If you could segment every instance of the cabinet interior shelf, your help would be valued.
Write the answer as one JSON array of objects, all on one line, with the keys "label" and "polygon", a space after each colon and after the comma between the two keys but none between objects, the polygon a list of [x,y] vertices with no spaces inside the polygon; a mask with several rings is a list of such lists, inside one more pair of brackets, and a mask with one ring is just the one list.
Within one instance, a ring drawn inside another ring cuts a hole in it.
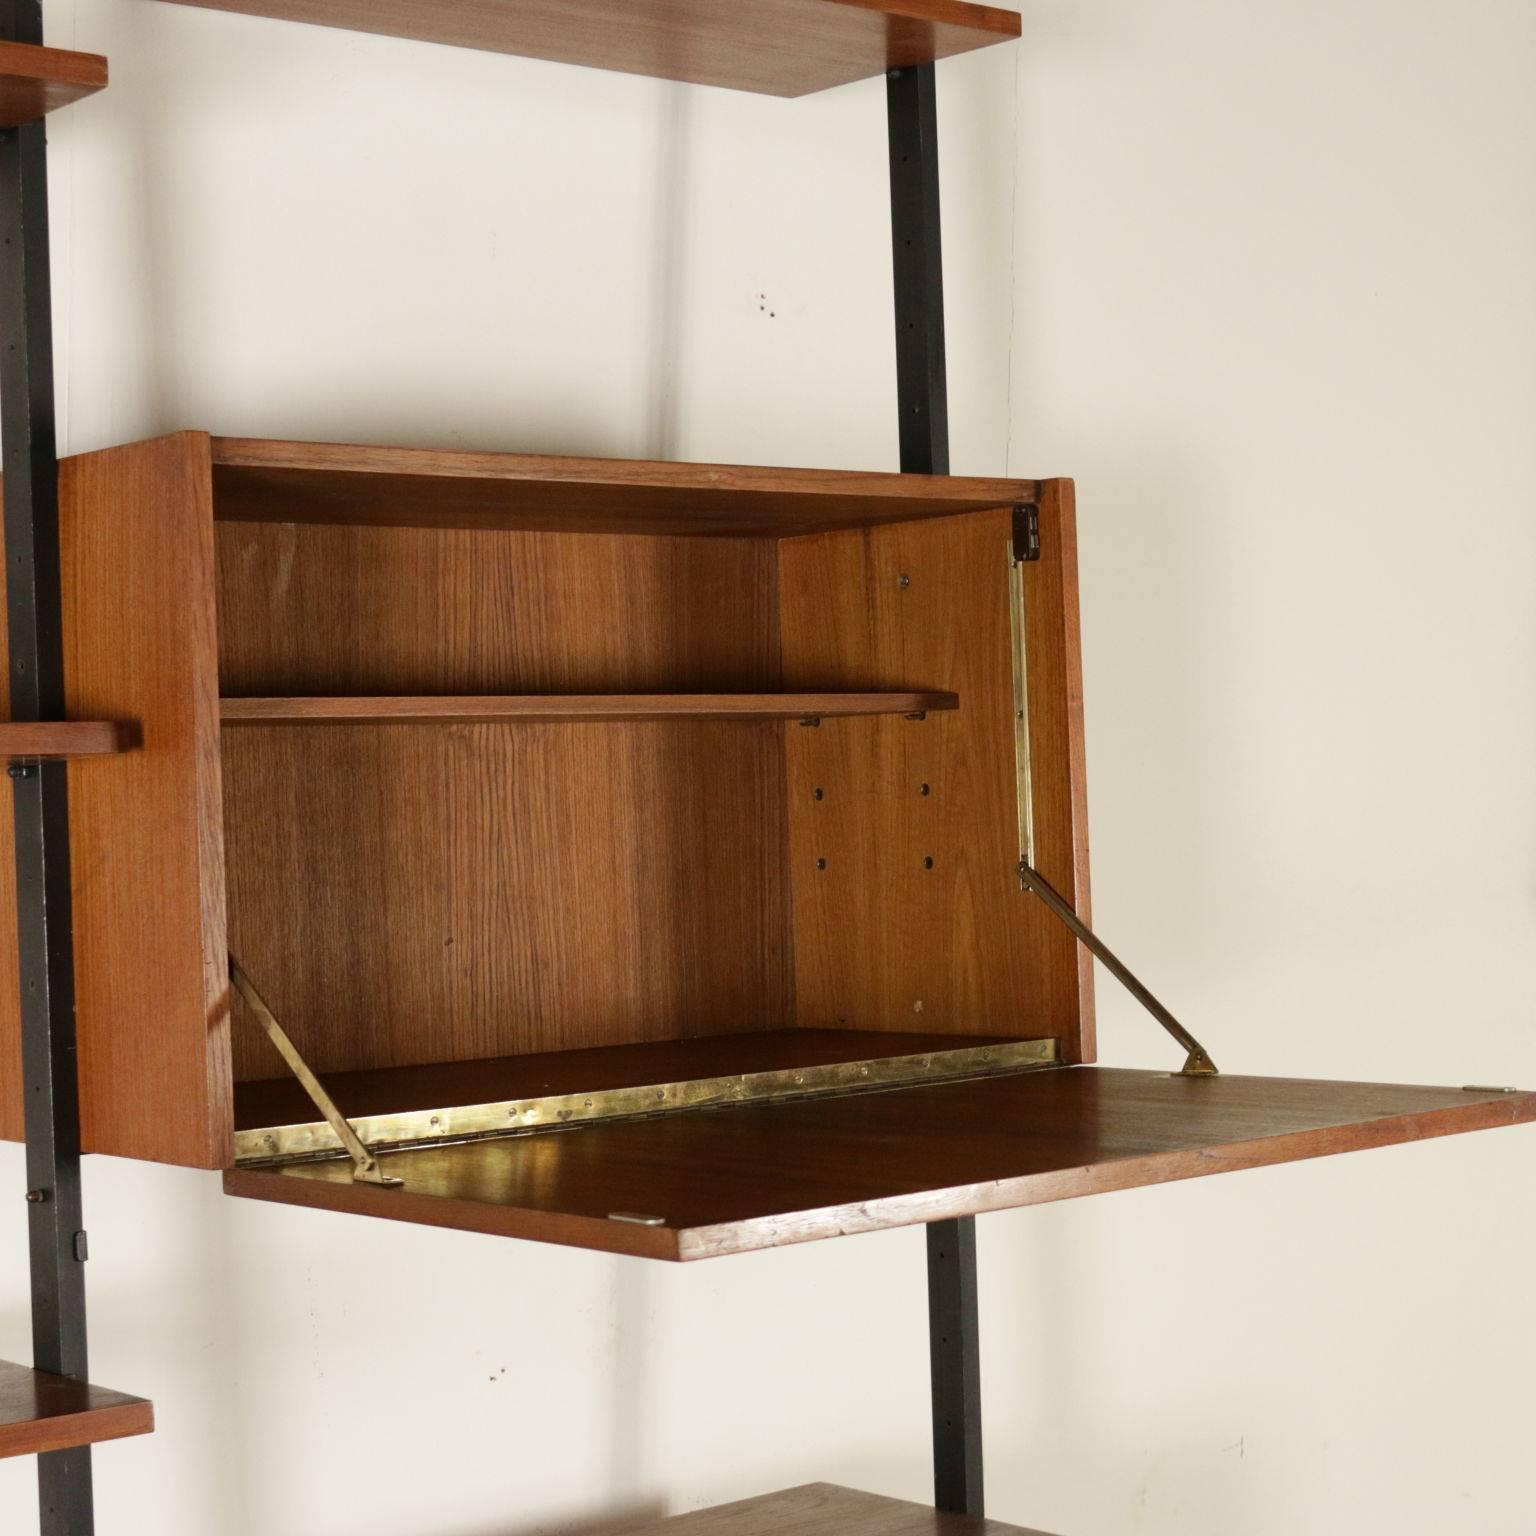
[{"label": "cabinet interior shelf", "polygon": [[8,41],[0,43],[0,129],[10,129],[29,123],[104,89],[108,82],[107,59],[97,55]]},{"label": "cabinet interior shelf", "polygon": [[36,1370],[13,1362],[0,1361],[0,1457],[48,1453],[152,1432],[154,1426],[152,1404],[146,1400]]},{"label": "cabinet interior shelf", "polygon": [[958,0],[473,0],[443,0],[423,5],[420,0],[181,0],[210,8],[779,96],[798,96],[1018,38],[1021,19],[1016,11]]},{"label": "cabinet interior shelf", "polygon": [[1047,1536],[1041,1532],[998,1521],[939,1512],[930,1507],[827,1484],[815,1484],[656,1521],[647,1520],[617,1528],[611,1536]]},{"label": "cabinet interior shelf", "polygon": [[950,692],[916,692],[874,693],[700,694],[597,694],[593,695],[225,698],[220,703],[223,726],[343,723],[359,724],[542,723],[663,720],[798,720],[808,722],[841,717],[897,715],[916,716],[958,708],[958,697]]}]

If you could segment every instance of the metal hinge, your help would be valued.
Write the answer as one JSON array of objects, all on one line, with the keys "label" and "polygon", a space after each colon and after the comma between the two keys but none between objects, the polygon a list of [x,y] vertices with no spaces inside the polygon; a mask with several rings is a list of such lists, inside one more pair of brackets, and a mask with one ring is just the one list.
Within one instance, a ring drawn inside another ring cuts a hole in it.
[{"label": "metal hinge", "polygon": [[383,1187],[400,1187],[404,1180],[384,1175],[376,1158],[370,1153],[308,1065],[234,956],[229,955],[231,981],[309,1096],[336,1134],[354,1163],[353,1180]]},{"label": "metal hinge", "polygon": [[1039,509],[1035,502],[1014,505],[1012,528],[1012,558],[1015,563],[1037,562],[1041,557],[1041,543]]}]

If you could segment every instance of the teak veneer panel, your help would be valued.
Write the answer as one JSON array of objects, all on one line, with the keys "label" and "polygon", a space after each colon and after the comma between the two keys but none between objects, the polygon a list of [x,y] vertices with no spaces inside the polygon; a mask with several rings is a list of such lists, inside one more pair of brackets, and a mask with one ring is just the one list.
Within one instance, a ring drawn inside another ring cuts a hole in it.
[{"label": "teak veneer panel", "polygon": [[[84,1150],[204,1167],[221,1167],[230,1160],[231,1137],[222,815],[218,761],[218,685],[213,604],[213,530],[208,437],[184,433],[62,460],[59,488],[66,696],[71,716],[136,721],[139,745],[133,752],[70,767],[71,854],[82,1133]],[[0,879],[0,929],[7,935],[0,1020],[0,1060],[19,1062],[19,1012],[16,1000],[14,885]],[[19,1096],[6,1095],[1,1130],[10,1139],[22,1136]]]},{"label": "teak veneer panel", "polygon": [[424,4],[417,0],[181,0],[204,7],[525,56],[552,61],[783,96],[797,96],[1019,37],[1018,12],[956,0],[456,0]]},{"label": "teak veneer panel", "polygon": [[906,715],[957,709],[958,696],[944,692],[830,693],[660,694],[485,696],[225,698],[220,709],[224,726],[259,724],[320,725],[339,723],[411,724],[575,723],[683,720],[813,720],[876,715]]},{"label": "teak veneer panel", "polygon": [[[785,1026],[789,966],[783,858],[783,725],[774,720],[540,724],[332,724],[321,730],[249,723],[223,733],[230,945],[317,1072],[349,1071]],[[774,545],[762,540],[220,522],[217,531],[221,664],[226,694],[495,694],[778,689]],[[236,1079],[272,1077],[278,1066],[270,1044],[236,1004]]]},{"label": "teak veneer panel", "polygon": [[622,1526],[609,1536],[1046,1536],[1042,1533],[994,1520],[939,1512],[930,1507],[821,1483],[664,1519]]},{"label": "teak veneer panel", "polygon": [[[694,1259],[1039,1203],[1517,1123],[1536,1119],[1536,1094],[1251,1077],[1186,1078],[1168,1073],[1082,1066],[1051,1069],[826,1100],[729,1109],[386,1154],[381,1161],[405,1186],[394,1190],[355,1183],[346,1159],[226,1173],[227,1192],[252,1198],[666,1259]],[[654,1227],[610,1219],[615,1212],[660,1217]]]},{"label": "teak veneer panel", "polygon": [[7,41],[0,42],[0,129],[10,129],[35,120],[104,89],[108,82],[108,60],[98,55]]},{"label": "teak veneer panel", "polygon": [[60,721],[26,722],[0,721],[0,758],[55,761],[114,755],[130,749],[135,733],[130,726],[111,721]]},{"label": "teak veneer panel", "polygon": [[779,549],[784,686],[894,687],[895,681],[956,690],[963,706],[914,731],[897,719],[847,721],[836,732],[790,731],[787,739],[796,1016],[802,1025],[1049,1035],[1060,1039],[1066,1060],[1091,1060],[1093,1052],[1092,970],[1069,932],[1020,886],[1009,583],[1022,577],[1026,594],[1030,718],[1038,866],[1086,917],[1089,913],[1075,542],[1071,482],[1046,481],[1039,494],[1041,559],[1013,567],[1009,511],[784,540]]},{"label": "teak veneer panel", "polygon": [[221,520],[560,532],[778,536],[947,515],[1031,501],[1037,489],[1033,481],[426,450],[225,438],[212,439],[216,512]]},{"label": "teak veneer panel", "polygon": [[154,1426],[152,1405],[148,1401],[0,1360],[0,1457],[47,1453],[151,1432]]},{"label": "teak veneer panel", "polygon": [[[332,1074],[325,1080],[333,1097],[349,1117],[362,1117],[845,1063],[1003,1043],[1000,1036],[959,1039],[950,1035],[792,1028],[609,1047],[566,1050],[509,1057]],[[295,1078],[288,1077],[238,1083],[234,1092],[237,1130],[312,1123],[317,1110]]]}]

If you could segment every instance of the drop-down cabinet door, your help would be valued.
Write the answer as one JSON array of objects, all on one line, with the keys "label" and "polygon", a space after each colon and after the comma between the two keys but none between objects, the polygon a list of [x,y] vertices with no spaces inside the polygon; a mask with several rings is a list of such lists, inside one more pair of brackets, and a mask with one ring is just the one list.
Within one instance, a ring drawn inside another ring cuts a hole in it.
[{"label": "drop-down cabinet door", "polygon": [[398,1189],[356,1184],[346,1159],[230,1170],[224,1182],[233,1195],[673,1260],[688,1260],[1003,1209],[1523,1122],[1536,1118],[1536,1093],[1234,1076],[1188,1078],[1161,1072],[1080,1066],[1053,1068],[805,1102],[746,1106],[400,1151],[381,1158]]}]

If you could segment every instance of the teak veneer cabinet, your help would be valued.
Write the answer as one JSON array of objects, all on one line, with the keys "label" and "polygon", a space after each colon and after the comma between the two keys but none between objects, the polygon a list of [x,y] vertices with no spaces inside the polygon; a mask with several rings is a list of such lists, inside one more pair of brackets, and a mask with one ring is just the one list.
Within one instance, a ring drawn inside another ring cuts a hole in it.
[{"label": "teak veneer cabinet", "polygon": [[[134,731],[135,750],[70,767],[81,1079],[86,1149],[228,1171],[231,1193],[660,1257],[688,1259],[1528,1119],[1533,1095],[1096,1069],[1087,952],[1018,879],[1023,817],[1032,822],[1035,867],[1086,917],[1088,889],[1073,496],[1070,482],[760,469],[260,442],[187,433],[65,460],[60,481],[69,712]],[[358,1181],[340,1143],[230,983],[232,953],[397,1187]]]}]

